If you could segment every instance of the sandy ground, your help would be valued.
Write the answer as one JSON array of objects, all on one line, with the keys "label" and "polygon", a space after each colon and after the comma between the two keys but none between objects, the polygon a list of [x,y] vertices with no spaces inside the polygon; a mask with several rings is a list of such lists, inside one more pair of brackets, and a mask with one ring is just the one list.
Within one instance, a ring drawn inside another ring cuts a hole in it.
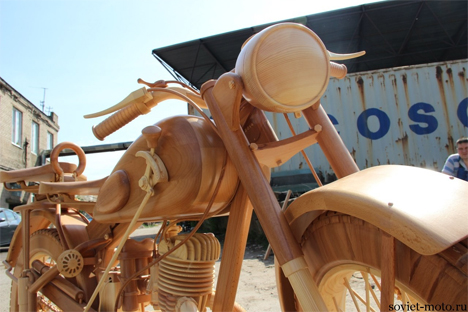
[{"label": "sandy ground", "polygon": [[[265,253],[265,248],[254,245],[248,247],[246,250],[243,263],[236,298],[236,302],[242,306],[247,311],[254,311],[258,312],[265,311],[281,311],[277,291],[275,277],[274,258],[272,253],[266,261],[263,260]],[[216,270],[219,270],[219,261],[216,264]]]}]

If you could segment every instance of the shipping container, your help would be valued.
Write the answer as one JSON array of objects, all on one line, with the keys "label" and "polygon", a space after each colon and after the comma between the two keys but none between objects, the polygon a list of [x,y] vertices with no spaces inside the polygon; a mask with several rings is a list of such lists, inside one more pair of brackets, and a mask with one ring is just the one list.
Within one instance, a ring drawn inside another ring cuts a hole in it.
[{"label": "shipping container", "polygon": [[[321,102],[355,161],[360,169],[386,164],[397,164],[420,167],[437,171],[441,170],[447,157],[456,151],[455,141],[459,138],[468,135],[468,79],[467,74],[468,60],[454,61],[402,67],[350,74],[342,80],[332,78]],[[277,191],[291,189],[295,191],[305,191],[316,186],[303,155],[298,154],[282,166],[273,169],[272,184]],[[323,183],[328,183],[335,179],[333,172],[318,145],[306,148],[306,152]],[[282,114],[266,113],[280,140],[292,135]],[[289,114],[295,131],[300,134],[309,128],[303,118],[296,119],[293,114]]]}]

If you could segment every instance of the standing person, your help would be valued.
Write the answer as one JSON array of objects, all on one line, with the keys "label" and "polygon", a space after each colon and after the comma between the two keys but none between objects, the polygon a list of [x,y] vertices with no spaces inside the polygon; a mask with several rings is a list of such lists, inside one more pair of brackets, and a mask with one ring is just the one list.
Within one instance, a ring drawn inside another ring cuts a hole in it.
[{"label": "standing person", "polygon": [[459,178],[463,180],[468,181],[468,137],[464,137],[457,140],[456,145],[457,143],[457,149],[458,153],[450,155],[447,159],[444,166],[442,170],[443,173]]}]

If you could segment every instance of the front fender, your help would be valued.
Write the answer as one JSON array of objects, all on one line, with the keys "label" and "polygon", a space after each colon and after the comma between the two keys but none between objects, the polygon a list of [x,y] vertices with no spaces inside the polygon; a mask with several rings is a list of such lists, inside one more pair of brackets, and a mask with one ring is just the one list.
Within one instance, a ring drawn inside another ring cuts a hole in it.
[{"label": "front fender", "polygon": [[366,169],[304,194],[295,200],[284,213],[297,240],[300,240],[304,232],[311,222],[325,210],[335,211],[354,216],[374,225],[391,235],[419,253],[425,255],[436,254],[458,242],[468,236],[468,183],[464,181],[430,170],[406,166],[392,165],[386,165]]}]

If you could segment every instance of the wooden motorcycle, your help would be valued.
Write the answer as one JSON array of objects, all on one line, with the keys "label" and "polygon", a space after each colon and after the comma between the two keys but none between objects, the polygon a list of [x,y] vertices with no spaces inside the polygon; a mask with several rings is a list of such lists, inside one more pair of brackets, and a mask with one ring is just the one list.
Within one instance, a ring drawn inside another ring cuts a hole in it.
[{"label": "wooden motorcycle", "polygon": [[[10,311],[64,310],[68,311],[142,311],[150,304],[157,311],[243,311],[235,299],[251,216],[254,209],[274,252],[280,304],[284,311],[344,311],[346,294],[365,303],[367,311],[374,310],[370,302],[382,311],[393,310],[393,303],[443,306],[467,310],[467,258],[468,183],[430,170],[394,165],[378,166],[360,172],[319,102],[331,76],[344,79],[347,67],[330,61],[355,57],[361,54],[340,55],[329,52],[315,33],[299,24],[285,23],[268,27],[249,39],[242,48],[234,70],[204,84],[200,93],[188,87],[158,81],[134,92],[114,107],[85,118],[115,113],[92,129],[100,140],[166,99],[179,99],[194,106],[201,115],[171,117],[143,129],[142,134],[127,150],[108,177],[88,182],[82,174],[87,160],[81,148],[68,142],[57,145],[51,153],[49,165],[0,173],[2,183],[19,183],[22,189],[35,195],[32,203],[14,208],[23,216],[4,263],[12,280]],[[303,194],[283,212],[269,184],[270,168],[279,166],[315,142],[319,144],[339,180]],[[285,114],[292,113],[308,122],[310,130],[279,141],[263,111]],[[221,255],[220,243],[213,234],[196,233],[202,222],[208,218],[229,215],[216,286],[214,282],[214,264]],[[162,222],[161,231],[154,237],[138,242],[128,237],[142,222]],[[366,296],[357,296],[347,281],[354,272],[362,272]],[[74,149],[79,159],[78,166],[57,161],[64,148]],[[191,233],[181,234],[177,223],[188,220],[199,221]],[[96,201],[78,201],[78,195],[98,195]],[[90,221],[82,215],[83,210],[93,217]]]}]

